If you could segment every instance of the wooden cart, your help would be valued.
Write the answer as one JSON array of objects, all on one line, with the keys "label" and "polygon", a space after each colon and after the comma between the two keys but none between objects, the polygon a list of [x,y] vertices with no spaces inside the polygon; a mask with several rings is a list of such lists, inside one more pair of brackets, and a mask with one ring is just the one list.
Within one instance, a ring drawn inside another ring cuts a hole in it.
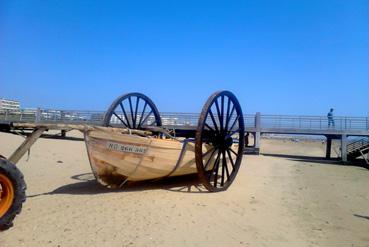
[{"label": "wooden cart", "polygon": [[[202,184],[211,192],[226,190],[231,184],[236,176],[241,164],[244,145],[244,122],[241,107],[234,94],[228,91],[219,91],[210,96],[203,108],[196,127],[178,126],[174,133],[167,129],[161,127],[162,123],[159,112],[153,102],[145,95],[138,93],[131,93],[120,96],[112,104],[105,114],[102,126],[77,125],[65,124],[36,124],[32,123],[12,124],[12,128],[34,129],[34,131],[8,159],[2,158],[5,171],[0,170],[0,224],[9,225],[14,216],[20,212],[21,204],[24,200],[25,185],[20,172],[14,166],[45,130],[67,130],[76,129],[83,132],[91,168],[98,182],[105,186],[112,187],[121,187],[128,181],[138,181],[185,175],[197,173]],[[6,166],[18,171],[17,178],[7,177]],[[16,204],[12,203],[17,196],[21,197]]]}]

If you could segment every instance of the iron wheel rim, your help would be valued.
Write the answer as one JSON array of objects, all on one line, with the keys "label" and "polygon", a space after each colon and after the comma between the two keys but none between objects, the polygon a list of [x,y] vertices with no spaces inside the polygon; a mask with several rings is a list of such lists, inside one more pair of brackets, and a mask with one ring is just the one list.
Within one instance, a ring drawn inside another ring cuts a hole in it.
[{"label": "iron wheel rim", "polygon": [[[234,94],[228,91],[219,91],[210,96],[203,108],[199,119],[196,134],[195,149],[197,170],[202,184],[210,191],[214,192],[226,190],[233,182],[237,174],[242,161],[244,145],[244,121],[241,107],[237,99]],[[238,135],[238,147],[235,151],[233,144],[237,141],[236,135]],[[204,152],[205,146],[209,146]]]},{"label": "iron wheel rim", "polygon": [[104,116],[103,122],[103,126],[110,127],[119,127],[133,129],[144,129],[145,126],[162,126],[160,115],[157,108],[151,99],[145,95],[140,93],[129,93],[120,96],[114,101],[108,109]]}]

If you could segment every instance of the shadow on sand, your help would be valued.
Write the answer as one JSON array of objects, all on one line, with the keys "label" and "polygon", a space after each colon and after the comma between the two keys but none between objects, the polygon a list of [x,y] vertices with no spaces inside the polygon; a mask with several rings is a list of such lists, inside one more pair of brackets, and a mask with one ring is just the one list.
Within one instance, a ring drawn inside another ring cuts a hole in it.
[{"label": "shadow on sand", "polygon": [[330,159],[322,157],[316,157],[297,155],[280,154],[266,153],[261,153],[261,155],[288,159],[292,161],[304,162],[311,163],[323,164],[332,165],[341,165],[339,166],[345,165],[362,167],[368,169],[368,167],[364,160],[358,160],[350,161],[347,163],[342,163],[342,161],[338,158],[330,158]]},{"label": "shadow on sand", "polygon": [[114,189],[108,188],[101,185],[96,181],[92,173],[86,173],[77,175],[71,177],[71,178],[80,182],[64,185],[50,192],[38,194],[30,195],[26,197],[31,198],[46,195],[64,194],[77,195],[88,195],[106,193],[116,193],[140,191],[151,190],[166,190],[174,192],[189,193],[208,193],[205,187],[200,184],[197,174],[184,176],[163,178],[161,179],[144,181],[136,182],[127,182],[122,188]]},{"label": "shadow on sand", "polygon": [[317,157],[298,155],[281,154],[267,153],[261,153],[261,155],[266,156],[281,158],[285,158],[294,161],[305,162],[316,163],[320,163],[336,165],[340,165],[343,163],[338,159],[328,159],[321,157]]},{"label": "shadow on sand", "polygon": [[369,216],[365,216],[356,214],[354,214],[355,217],[362,218],[368,220],[369,220]]}]

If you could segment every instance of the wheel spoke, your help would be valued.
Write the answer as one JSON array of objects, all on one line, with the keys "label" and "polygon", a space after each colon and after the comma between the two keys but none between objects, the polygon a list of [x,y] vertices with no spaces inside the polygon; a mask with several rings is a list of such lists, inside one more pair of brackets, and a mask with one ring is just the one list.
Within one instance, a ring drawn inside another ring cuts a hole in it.
[{"label": "wheel spoke", "polygon": [[230,116],[229,117],[230,105],[230,101],[229,97],[227,97],[228,99],[227,106],[226,121],[225,127],[225,131],[228,131],[228,124]]},{"label": "wheel spoke", "polygon": [[233,104],[231,112],[229,115],[229,117],[227,123],[226,124],[228,128],[229,125],[229,121],[231,120],[233,113],[235,109],[235,108],[234,104]]},{"label": "wheel spoke", "polygon": [[214,185],[215,189],[217,186],[218,174],[218,170],[220,161],[218,161],[216,165],[217,169],[216,167],[216,171],[214,175],[213,176],[213,180]]},{"label": "wheel spoke", "polygon": [[129,118],[128,118],[124,107],[122,103],[123,102],[120,102],[120,106],[124,114],[125,118],[126,119],[128,124],[128,128],[131,128],[130,121],[129,123]]},{"label": "wheel spoke", "polygon": [[210,172],[209,180],[211,180],[212,176],[213,175],[217,164],[220,158],[219,155],[220,157],[220,151],[221,150],[217,149],[218,151],[217,156],[215,160],[214,165]]},{"label": "wheel spoke", "polygon": [[117,112],[113,112],[114,115],[127,127],[129,127],[127,125],[123,120],[118,114],[115,113]]},{"label": "wheel spoke", "polygon": [[[214,154],[217,150],[218,149],[214,149],[213,151],[212,149],[212,152],[209,158],[204,167],[205,172],[208,167],[208,165],[209,165],[211,160],[214,155]],[[205,158],[205,155],[204,156]]]},{"label": "wheel spoke", "polygon": [[207,127],[210,131],[215,132],[215,130],[210,126],[206,123],[205,122],[205,127]]},{"label": "wheel spoke", "polygon": [[238,128],[237,130],[233,131],[232,131],[228,134],[227,135],[225,138],[229,138],[230,137],[236,133],[239,132],[240,129]]},{"label": "wheel spoke", "polygon": [[224,153],[224,150],[222,150],[222,173],[221,182],[221,186],[224,186],[224,182],[225,172],[226,161]]},{"label": "wheel spoke", "polygon": [[240,116],[238,114],[232,125],[229,129],[230,130],[232,130],[238,120]]},{"label": "wheel spoke", "polygon": [[136,127],[137,120],[137,115],[139,102],[140,98],[138,97],[136,97],[136,101],[135,112],[134,125],[136,129],[137,125]]},{"label": "wheel spoke", "polygon": [[227,160],[226,159],[226,152],[227,151],[223,150],[223,156],[226,161],[225,162],[225,167],[227,178],[227,182],[229,178],[229,173]]},{"label": "wheel spoke", "polygon": [[128,97],[130,109],[132,120],[132,124],[134,129],[135,127],[135,125],[133,113],[133,109],[132,104],[131,97]]},{"label": "wheel spoke", "polygon": [[214,187],[217,187],[218,174],[219,170],[220,158],[221,154],[220,153],[220,149],[218,152],[218,159],[216,165],[214,180]]},{"label": "wheel spoke", "polygon": [[227,149],[227,151],[229,158],[231,162],[232,168],[234,168],[235,164],[234,166],[234,162],[231,155],[230,150],[232,149]]},{"label": "wheel spoke", "polygon": [[212,112],[210,108],[209,109],[209,113],[214,124],[214,126],[216,130],[216,132],[220,132],[219,131],[217,124],[215,120]]},{"label": "wheel spoke", "polygon": [[146,114],[146,116],[142,122],[142,124],[144,124],[148,118],[153,112],[152,109],[147,116]]},{"label": "wheel spoke", "polygon": [[237,158],[238,154],[232,149],[230,148],[227,150],[229,150],[236,155]]},{"label": "wheel spoke", "polygon": [[225,126],[224,121],[224,95],[222,95],[221,98],[221,119],[222,125],[221,123],[222,127],[223,131]]},{"label": "wheel spoke", "polygon": [[147,102],[145,100],[145,102],[142,113],[141,114],[139,123],[138,128],[142,127],[141,126],[143,117],[147,106]]},{"label": "wheel spoke", "polygon": [[218,102],[218,99],[216,99],[215,102],[217,112],[220,125],[220,131],[223,131],[223,122],[222,118],[223,116],[221,114]]},{"label": "wheel spoke", "polygon": [[204,153],[201,155],[204,157],[209,154],[209,153],[215,149],[216,148],[212,147]]}]

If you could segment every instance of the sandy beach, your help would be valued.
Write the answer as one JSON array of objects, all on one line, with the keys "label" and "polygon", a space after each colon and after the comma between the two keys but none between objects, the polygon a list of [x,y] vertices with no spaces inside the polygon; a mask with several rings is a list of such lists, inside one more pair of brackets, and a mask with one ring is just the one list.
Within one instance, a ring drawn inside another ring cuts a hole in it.
[{"label": "sandy beach", "polygon": [[[261,145],[261,155],[245,155],[241,168],[235,181],[227,191],[219,193],[207,193],[192,177],[178,178],[155,182],[132,184],[121,190],[111,190],[101,187],[93,178],[88,160],[84,142],[79,140],[60,140],[40,138],[32,148],[30,158],[23,157],[18,166],[24,174],[27,185],[27,200],[20,215],[17,216],[11,229],[0,233],[0,247],[31,246],[221,246],[369,246],[369,170],[356,166],[346,166],[334,161],[326,161],[319,158],[324,156],[325,146],[322,142],[263,139]],[[14,151],[23,140],[20,136],[0,133],[0,153],[7,157]]]}]

